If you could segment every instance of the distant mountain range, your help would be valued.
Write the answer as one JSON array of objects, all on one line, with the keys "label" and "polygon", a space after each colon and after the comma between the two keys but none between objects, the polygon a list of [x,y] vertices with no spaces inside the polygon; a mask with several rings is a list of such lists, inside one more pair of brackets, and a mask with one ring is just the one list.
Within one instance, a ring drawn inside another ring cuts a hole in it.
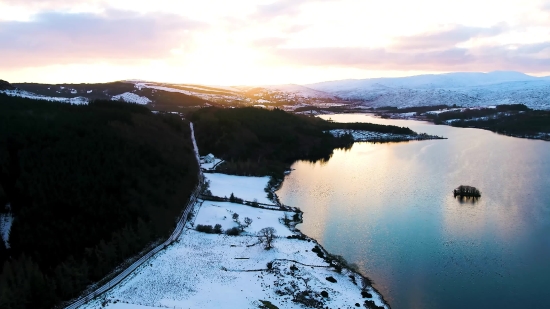
[{"label": "distant mountain range", "polygon": [[336,97],[330,94],[298,85],[283,85],[259,87],[249,87],[245,86],[233,87],[208,86],[193,84],[174,84],[160,83],[137,80],[128,80],[109,83],[91,84],[50,84],[28,83],[15,83],[11,84],[5,81],[0,81],[0,92],[10,95],[15,96],[76,104],[85,104],[91,100],[101,99],[106,100],[120,100],[128,102],[147,105],[152,109],[171,111],[179,111],[183,108],[198,108],[212,105],[231,106],[285,106],[304,105],[337,101]]},{"label": "distant mountain range", "polygon": [[374,107],[390,106],[405,107],[434,105],[485,106],[520,103],[534,109],[550,109],[550,77],[536,77],[517,72],[503,71],[486,73],[454,73],[393,78],[380,78],[331,81],[306,85],[271,85],[258,87],[240,86],[230,87],[210,86],[191,84],[171,84],[132,80],[98,84],[50,84],[22,83],[10,84],[0,80],[0,92],[20,96],[81,104],[94,99],[121,100],[141,104],[148,104],[152,109],[174,110],[212,105],[238,106],[247,105],[276,106],[291,110],[296,107],[338,104],[343,105],[351,103],[355,106]]},{"label": "distant mountain range", "polygon": [[395,78],[377,78],[357,80],[348,80],[332,81],[306,85],[310,88],[329,93],[342,99],[362,101],[364,105],[372,107],[391,106],[403,107],[444,104],[449,105],[457,104],[463,106],[485,106],[521,103],[535,109],[550,109],[550,77],[536,77],[517,72],[501,71],[486,73],[453,73],[433,75],[423,75]]},{"label": "distant mountain range", "polygon": [[159,91],[151,87],[146,87],[144,83],[120,81],[120,82],[93,84],[58,84],[16,83],[12,84],[4,83],[12,86],[0,91],[13,96],[17,96],[35,99],[39,99],[77,104],[85,104],[92,100],[98,99],[109,100],[120,100],[133,103],[151,105],[151,107],[157,106],[163,109],[176,109],[179,107],[200,107],[208,105],[209,102],[196,96],[177,91]]}]

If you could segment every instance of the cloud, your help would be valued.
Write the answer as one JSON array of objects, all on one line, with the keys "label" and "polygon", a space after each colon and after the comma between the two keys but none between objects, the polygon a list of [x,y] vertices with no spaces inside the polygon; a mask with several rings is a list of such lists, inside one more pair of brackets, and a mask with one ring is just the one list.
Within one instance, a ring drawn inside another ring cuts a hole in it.
[{"label": "cloud", "polygon": [[279,0],[272,3],[263,5],[258,5],[256,13],[253,16],[253,18],[258,19],[272,19],[281,16],[289,16],[298,14],[302,5],[308,3],[318,2],[322,2],[335,1],[333,0]]},{"label": "cloud", "polygon": [[411,36],[398,37],[393,47],[399,50],[408,50],[412,49],[416,50],[435,49],[446,49],[454,46],[459,43],[468,41],[473,38],[495,36],[508,30],[508,26],[504,23],[499,24],[489,28],[469,27],[461,25],[455,25],[447,29],[440,31],[432,32]]},{"label": "cloud", "polygon": [[273,48],[277,46],[285,44],[288,40],[287,38],[279,37],[264,37],[266,38],[261,38],[253,41],[252,44],[253,46],[261,48]]},{"label": "cloud", "polygon": [[86,13],[71,14],[54,12],[38,14],[34,20],[29,22],[9,21],[0,22],[0,59],[7,59],[11,61],[2,61],[0,67],[24,67],[46,65],[89,62],[99,60],[106,60],[129,61],[152,58],[168,55],[171,49],[178,47],[190,35],[188,31],[208,27],[204,24],[184,19],[178,16],[163,14],[139,14],[120,11],[108,11],[101,15]]},{"label": "cloud", "polygon": [[277,17],[283,15],[295,14],[299,12],[299,8],[301,4],[309,1],[307,0],[279,0],[281,1],[276,1],[270,4],[262,5],[258,5],[257,10],[255,17],[265,19],[269,19]]},{"label": "cloud", "polygon": [[271,52],[280,62],[298,65],[313,66],[350,67],[373,70],[416,70],[439,71],[455,71],[459,70],[472,71],[515,70],[534,73],[547,71],[550,66],[550,42],[517,46],[492,46],[469,49],[453,47],[445,50],[425,52],[395,52],[380,48],[376,49],[364,48],[313,48],[291,49],[277,49]]},{"label": "cloud", "polygon": [[[11,5],[27,6],[37,4],[58,5],[72,4],[80,2],[84,2],[86,1],[65,0],[22,0],[24,1],[18,0],[4,0],[0,1],[4,4]],[[101,0],[99,0],[90,0],[87,2],[97,2]]]},{"label": "cloud", "polygon": [[21,7],[39,9],[55,9],[68,8],[86,4],[87,5],[96,4],[105,2],[105,0],[50,0],[0,0],[0,4],[16,7]]}]

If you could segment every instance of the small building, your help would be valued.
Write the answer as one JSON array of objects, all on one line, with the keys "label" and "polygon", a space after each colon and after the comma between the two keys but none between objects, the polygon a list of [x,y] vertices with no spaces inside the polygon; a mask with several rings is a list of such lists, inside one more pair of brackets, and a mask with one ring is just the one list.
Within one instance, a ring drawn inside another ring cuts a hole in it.
[{"label": "small building", "polygon": [[214,155],[210,153],[211,154],[206,155],[203,160],[204,160],[204,163],[213,163],[215,161],[215,157]]}]

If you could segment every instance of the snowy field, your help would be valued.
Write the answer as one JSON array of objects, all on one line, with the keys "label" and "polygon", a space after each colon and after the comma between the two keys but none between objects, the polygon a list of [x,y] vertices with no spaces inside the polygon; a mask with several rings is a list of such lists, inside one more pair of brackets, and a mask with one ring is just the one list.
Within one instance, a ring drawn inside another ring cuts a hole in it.
[{"label": "snowy field", "polygon": [[259,203],[270,204],[274,204],[267,198],[267,194],[264,190],[266,187],[270,178],[268,177],[254,177],[238,176],[215,173],[204,173],[206,180],[210,182],[209,188],[212,194],[212,195],[220,197],[230,197],[232,193],[237,197],[245,200],[246,201],[254,201],[255,198]]},{"label": "snowy field", "polygon": [[[224,230],[239,226],[232,219],[232,215],[236,212],[239,216],[239,220],[243,221],[246,216],[253,220],[252,224],[245,230],[245,234],[255,235],[258,231],[264,227],[274,227],[277,231],[277,235],[285,237],[293,234],[287,227],[280,223],[280,218],[283,218],[285,212],[252,207],[240,204],[225,202],[220,202],[204,201],[195,220],[195,224],[210,225],[220,224]],[[292,217],[294,212],[287,212],[288,217]]]},{"label": "snowy field", "polygon": [[[225,227],[232,227],[228,213],[238,212],[241,217],[248,216],[254,219],[245,236],[231,236],[201,233],[189,228],[191,222],[178,241],[152,258],[116,287],[100,297],[81,307],[86,309],[99,308],[119,309],[182,308],[261,308],[261,301],[268,301],[279,308],[308,308],[301,303],[292,300],[300,299],[303,303],[309,301],[325,308],[357,308],[356,304],[363,306],[364,300],[372,300],[378,305],[386,308],[378,294],[370,288],[366,289],[372,294],[372,298],[363,298],[361,294],[362,282],[360,276],[346,270],[339,274],[321,258],[311,251],[317,243],[310,241],[280,237],[275,240],[271,250],[265,250],[256,237],[251,235],[254,231],[270,226],[276,229],[279,236],[293,234],[277,219],[285,214],[281,211],[259,209],[237,204],[225,203],[213,203],[206,201],[195,206],[195,224],[221,224]],[[329,277],[334,278],[336,282],[327,281]]]}]

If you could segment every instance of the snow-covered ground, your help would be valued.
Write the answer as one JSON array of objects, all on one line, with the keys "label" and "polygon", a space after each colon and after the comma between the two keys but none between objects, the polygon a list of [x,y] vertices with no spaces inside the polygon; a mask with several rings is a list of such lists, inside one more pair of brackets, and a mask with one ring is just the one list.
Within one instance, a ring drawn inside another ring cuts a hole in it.
[{"label": "snow-covered ground", "polygon": [[417,140],[438,139],[442,139],[441,137],[424,134],[413,135],[403,134],[384,133],[378,132],[360,130],[338,129],[328,131],[332,134],[337,137],[346,134],[351,134],[354,140],[358,142],[365,141],[396,141]]},{"label": "snow-covered ground", "polygon": [[237,197],[245,200],[246,201],[253,201],[256,199],[258,203],[271,204],[273,203],[267,198],[267,194],[264,190],[266,187],[270,178],[268,177],[253,177],[239,176],[215,173],[205,173],[204,176],[207,181],[209,181],[209,189],[214,196],[229,198],[233,192],[235,197]]},{"label": "snow-covered ground", "polygon": [[[338,270],[337,262],[324,259],[329,255],[314,241],[293,228],[301,213],[279,209],[254,207],[237,203],[200,200],[193,205],[192,215],[176,242],[154,256],[144,263],[119,284],[107,292],[83,305],[80,309],[107,309],[198,308],[356,308],[360,306],[367,308],[388,308],[383,299],[359,274],[345,268]],[[209,189],[214,196],[228,197],[232,194],[245,200],[271,204],[264,189],[268,185],[269,177],[250,177],[211,173],[204,173],[205,181],[209,182]],[[261,230],[268,227],[273,228],[275,236],[271,249],[267,250],[265,244],[257,236]],[[195,230],[199,225],[215,227],[218,223],[221,227],[220,234],[208,234]],[[239,236],[229,236],[223,232],[237,227],[242,231]],[[193,140],[196,154],[199,159],[195,141]],[[204,156],[211,159],[213,155]]]},{"label": "snow-covered ground", "polygon": [[4,90],[0,92],[0,93],[4,93],[11,96],[15,96],[25,98],[40,100],[45,100],[49,101],[76,104],[87,104],[89,99],[82,97],[69,98],[61,97],[54,97],[44,96],[33,93],[27,91],[19,90]]},{"label": "snow-covered ground", "polygon": [[456,104],[462,106],[491,106],[501,104],[523,104],[534,109],[550,109],[550,79],[531,76],[517,72],[492,72],[488,73],[456,73],[433,75],[424,75],[396,78],[379,78],[359,80],[346,80],[320,83],[308,85],[308,87],[329,93],[344,99],[359,100],[364,101],[365,105],[373,107],[392,106],[402,107],[436,105],[444,104],[449,105]]},{"label": "snow-covered ground", "polygon": [[214,170],[216,166],[222,163],[223,161],[223,160],[219,158],[215,158],[212,162],[208,163],[205,162],[201,162],[201,168],[205,170]]},{"label": "snow-covered ground", "polygon": [[194,130],[194,126],[192,122],[190,122],[191,137],[192,139],[193,148],[196,160],[199,162],[199,166],[200,164],[200,158],[199,151],[195,136]]},{"label": "snow-covered ground", "polygon": [[139,89],[146,88],[148,88],[165,91],[170,92],[176,92],[188,95],[195,95],[195,93],[193,92],[188,91],[174,88],[162,86],[159,86],[148,83],[138,83],[134,86]]},{"label": "snow-covered ground", "polygon": [[[195,224],[190,222],[178,241],[152,258],[116,287],[98,298],[81,307],[87,309],[106,308],[110,309],[191,308],[261,308],[262,301],[267,301],[279,308],[308,308],[301,303],[293,300],[300,299],[305,302],[309,301],[325,308],[356,308],[356,304],[363,305],[366,299],[383,308],[387,308],[379,294],[370,287],[365,288],[371,295],[364,298],[361,293],[363,286],[362,278],[357,274],[345,269],[339,273],[312,250],[317,244],[311,240],[289,239],[282,236],[294,234],[278,220],[284,216],[284,212],[280,211],[254,208],[238,204],[224,203],[213,203],[205,201],[195,206]],[[190,227],[199,224],[222,224],[224,229],[234,226],[229,215],[233,212],[239,213],[241,219],[247,216],[253,219],[253,223],[246,230],[245,236],[234,236],[200,233]],[[265,227],[275,227],[277,236],[272,249],[266,250],[253,233]],[[333,283],[326,279],[331,277],[335,279]]]},{"label": "snow-covered ground", "polygon": [[[278,236],[286,237],[294,234],[280,222],[280,218],[284,217],[284,212],[252,207],[240,204],[225,202],[220,202],[204,201],[204,202],[195,220],[195,224],[210,225],[214,226],[219,223],[225,231],[226,230],[235,227],[239,226],[232,218],[233,213],[237,213],[241,222],[247,217],[253,220],[251,224],[245,231],[248,234],[254,235],[264,227],[274,227],[277,231]],[[292,217],[294,212],[287,212],[287,217]]]},{"label": "snow-covered ground", "polygon": [[301,85],[291,84],[284,84],[282,85],[275,85],[261,86],[261,88],[266,88],[264,89],[279,91],[287,93],[291,93],[305,98],[325,98],[334,99],[335,97],[328,93],[310,88]]},{"label": "snow-covered ground", "polygon": [[138,94],[127,92],[125,92],[125,93],[113,96],[111,100],[117,101],[121,100],[125,102],[131,103],[135,103],[144,105],[152,102],[149,98],[137,95]]},{"label": "snow-covered ground", "polygon": [[[172,92],[181,93],[186,95],[195,96],[205,100],[212,101],[236,101],[243,100],[244,98],[241,94],[237,93],[230,94],[226,94],[221,90],[210,89],[195,87],[189,87],[186,85],[181,85],[181,86],[192,90],[196,89],[197,91],[192,91],[180,89],[174,87],[169,85],[152,83],[148,82],[139,82],[134,85],[138,89],[148,88],[160,91]],[[211,93],[205,93],[202,91],[207,91]]]},{"label": "snow-covered ground", "polygon": [[[427,114],[435,114],[437,115],[441,113],[452,111],[462,111],[465,109],[461,108],[452,108],[448,109],[443,109],[431,111],[424,112]],[[412,116],[415,114],[411,115]]]}]

